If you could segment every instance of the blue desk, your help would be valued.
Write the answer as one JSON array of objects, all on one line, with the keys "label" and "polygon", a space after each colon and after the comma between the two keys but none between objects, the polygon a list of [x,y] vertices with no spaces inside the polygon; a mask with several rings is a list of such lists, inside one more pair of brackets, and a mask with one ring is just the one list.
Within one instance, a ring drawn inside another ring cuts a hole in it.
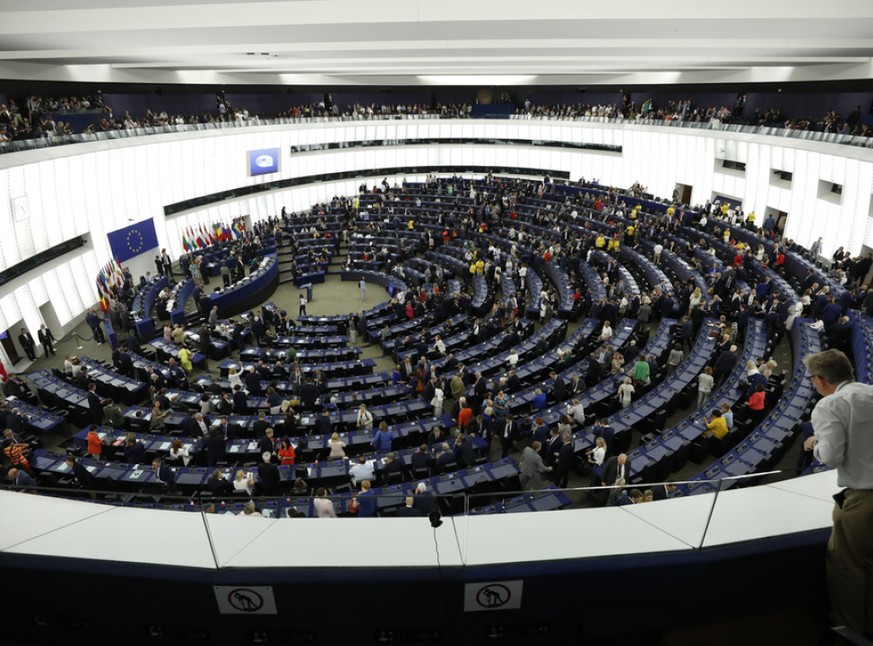
[{"label": "blue desk", "polygon": [[137,334],[140,339],[147,339],[151,337],[155,334],[156,328],[151,313],[158,295],[160,291],[168,285],[168,280],[166,276],[160,276],[158,277],[153,277],[137,294],[134,299],[131,312]]},{"label": "blue desk", "polygon": [[210,294],[210,307],[218,307],[219,317],[226,318],[250,309],[268,299],[275,290],[279,283],[279,272],[277,258],[275,254],[265,256],[259,269],[253,274],[237,282],[226,288],[220,289]]}]

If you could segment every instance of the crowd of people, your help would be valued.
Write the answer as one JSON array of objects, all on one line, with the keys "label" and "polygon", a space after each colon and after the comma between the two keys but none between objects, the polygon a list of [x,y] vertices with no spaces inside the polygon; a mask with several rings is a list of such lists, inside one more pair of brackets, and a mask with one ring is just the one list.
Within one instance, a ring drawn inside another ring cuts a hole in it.
[{"label": "crowd of people", "polygon": [[[616,104],[534,104],[528,99],[516,101],[518,116],[558,119],[596,118],[695,123],[717,122],[863,136],[871,136],[871,127],[863,121],[860,105],[842,117],[834,110],[827,110],[821,117],[789,116],[774,107],[746,112],[746,93],[738,93],[732,103],[712,106],[695,105],[690,98],[668,100],[658,106],[650,97],[638,103],[625,93]],[[233,105],[224,93],[216,94],[215,110],[205,112],[175,113],[148,109],[142,114],[132,114],[127,110],[117,115],[104,101],[101,93],[92,96],[51,98],[30,95],[20,100],[10,98],[0,108],[0,142],[77,134],[69,120],[62,119],[63,115],[94,114],[94,121],[81,129],[85,133],[129,130],[159,126],[195,124],[218,124],[229,121],[243,123],[257,117],[247,109]],[[473,105],[469,103],[353,103],[343,106],[328,94],[323,99],[306,104],[297,104],[275,114],[258,114],[262,118],[331,118],[361,120],[393,116],[437,116],[441,118],[466,118],[472,115]],[[512,103],[509,93],[502,93],[500,102]]]}]

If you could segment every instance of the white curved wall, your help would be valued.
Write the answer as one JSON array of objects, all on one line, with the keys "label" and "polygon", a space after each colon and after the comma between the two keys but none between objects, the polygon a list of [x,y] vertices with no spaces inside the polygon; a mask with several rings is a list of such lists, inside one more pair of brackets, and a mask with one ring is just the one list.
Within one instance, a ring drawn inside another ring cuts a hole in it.
[{"label": "white curved wall", "polygon": [[[207,194],[280,179],[336,172],[389,167],[456,165],[527,167],[569,172],[572,180],[597,178],[602,184],[626,186],[638,181],[656,195],[670,196],[677,182],[693,186],[692,202],[701,203],[717,193],[740,199],[746,208],[762,215],[768,207],[789,212],[787,235],[806,245],[823,235],[825,254],[842,245],[854,253],[873,240],[868,224],[873,183],[873,151],[834,144],[705,130],[586,123],[501,120],[321,123],[196,132],[106,141],[3,155],[0,164],[0,270],[75,235],[88,235],[93,248],[83,250],[72,260],[56,263],[37,276],[27,275],[0,288],[0,331],[21,318],[34,333],[41,320],[38,307],[50,301],[62,326],[76,319],[95,298],[94,275],[110,255],[105,233],[147,217],[155,218],[159,243],[175,255],[181,252],[180,228],[250,214],[255,220],[278,213],[283,204],[296,211],[333,196],[357,192],[358,180],[322,183],[224,202],[217,206],[164,219],[162,206]],[[291,154],[290,146],[341,141],[478,137],[622,145],[622,154],[520,145],[414,145],[343,149]],[[247,150],[273,147],[281,149],[280,172],[255,178],[248,177]],[[819,198],[819,182],[842,184],[842,196],[829,195]],[[148,253],[129,263],[137,275],[153,266]],[[745,173],[723,170],[718,157],[746,163]],[[793,172],[793,181],[787,187],[772,174],[772,169]]]}]

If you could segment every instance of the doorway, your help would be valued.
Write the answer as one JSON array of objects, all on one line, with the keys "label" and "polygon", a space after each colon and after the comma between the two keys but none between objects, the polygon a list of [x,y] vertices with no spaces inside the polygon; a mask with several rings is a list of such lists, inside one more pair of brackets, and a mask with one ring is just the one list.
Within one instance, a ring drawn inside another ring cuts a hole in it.
[{"label": "doorway", "polygon": [[23,321],[19,320],[8,329],[0,333],[0,345],[8,358],[11,366],[15,366],[22,358],[18,351],[18,349],[13,342],[12,337],[18,333],[15,331],[20,329],[23,325]]},{"label": "doorway", "polygon": [[680,183],[676,183],[674,190],[674,199],[685,205],[690,205],[693,186]]}]

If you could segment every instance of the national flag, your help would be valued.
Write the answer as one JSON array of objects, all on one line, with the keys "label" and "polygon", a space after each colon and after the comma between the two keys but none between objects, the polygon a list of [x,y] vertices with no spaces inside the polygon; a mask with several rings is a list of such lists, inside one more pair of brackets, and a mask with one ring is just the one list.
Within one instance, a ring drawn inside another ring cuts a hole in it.
[{"label": "national flag", "polygon": [[240,220],[236,220],[232,226],[232,230],[234,231],[235,237],[242,237],[243,226]]},{"label": "national flag", "polygon": [[225,240],[228,241],[233,239],[234,238],[233,234],[229,225],[225,224],[223,224],[223,235]]},{"label": "national flag", "polygon": [[184,230],[184,227],[182,230],[182,246],[185,252],[187,253],[191,251],[191,247],[190,246]]},{"label": "national flag", "polygon": [[203,239],[201,234],[198,231],[197,233],[195,228],[195,240],[198,247],[202,249],[206,246]]},{"label": "national flag", "polygon": [[109,300],[104,294],[99,300],[99,305],[102,312],[108,313],[109,309]]}]

